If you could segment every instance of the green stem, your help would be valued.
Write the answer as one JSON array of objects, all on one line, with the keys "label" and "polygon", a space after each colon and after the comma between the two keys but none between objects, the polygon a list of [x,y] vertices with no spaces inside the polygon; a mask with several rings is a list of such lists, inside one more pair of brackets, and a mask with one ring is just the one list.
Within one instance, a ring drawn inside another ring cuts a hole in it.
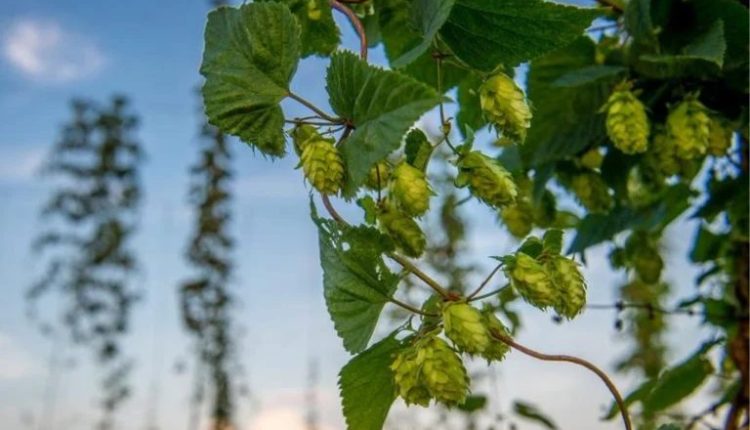
[{"label": "green stem", "polygon": [[489,282],[495,274],[499,271],[502,266],[502,263],[497,265],[476,290],[466,297],[470,302]]},{"label": "green stem", "polygon": [[408,304],[400,301],[394,298],[389,298],[390,302],[411,312],[424,316],[431,317],[437,317],[438,315],[430,313],[427,313]]},{"label": "green stem", "polygon": [[319,116],[324,119],[332,123],[339,124],[345,122],[340,118],[336,118],[327,114],[320,109],[312,103],[304,99],[300,96],[290,91],[287,96],[298,102],[314,112]]}]

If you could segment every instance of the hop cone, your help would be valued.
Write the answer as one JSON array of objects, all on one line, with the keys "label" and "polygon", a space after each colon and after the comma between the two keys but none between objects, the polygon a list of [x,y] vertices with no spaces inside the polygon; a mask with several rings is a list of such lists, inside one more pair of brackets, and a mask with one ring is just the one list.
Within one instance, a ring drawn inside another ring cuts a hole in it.
[{"label": "hop cone", "polygon": [[332,141],[316,137],[307,140],[300,156],[301,164],[305,176],[315,189],[324,194],[336,194],[340,189],[342,185],[344,176],[344,167],[342,158]]},{"label": "hop cone", "polygon": [[459,173],[455,184],[460,187],[468,185],[473,195],[489,205],[498,208],[513,203],[517,196],[518,190],[509,172],[502,167],[499,163],[478,151],[473,151],[459,158],[457,165]]},{"label": "hop cone", "polygon": [[424,251],[426,244],[426,240],[424,234],[417,223],[409,216],[396,208],[386,207],[378,214],[378,220],[383,231],[395,242],[396,246],[408,256],[416,258],[420,256]]},{"label": "hop cone", "polygon": [[598,148],[592,148],[583,154],[579,159],[580,164],[585,167],[591,169],[599,169],[603,162],[603,156]]},{"label": "hop cone", "polygon": [[391,177],[391,195],[399,204],[402,209],[408,214],[412,216],[419,216],[425,213],[429,207],[429,200],[432,192],[426,179],[425,173],[407,163],[403,162],[393,170]]},{"label": "hop cone", "polygon": [[709,139],[708,152],[712,155],[718,157],[725,155],[731,146],[733,134],[733,131],[730,125],[720,118],[711,118],[709,126]]},{"label": "hop cone", "polygon": [[583,309],[586,302],[586,285],[583,277],[576,262],[563,256],[555,256],[547,262],[546,266],[556,288],[558,297],[553,307],[558,314],[569,319],[576,317]]},{"label": "hop cone", "polygon": [[498,131],[502,133],[505,140],[509,139],[521,143],[525,138],[532,116],[523,92],[509,76],[500,73],[493,76],[482,85],[479,90],[481,108],[489,120],[494,123]]},{"label": "hop cone", "polygon": [[504,207],[501,211],[501,219],[508,230],[515,238],[524,238],[531,232],[534,222],[534,211],[530,204],[524,201],[518,201],[517,203]]},{"label": "hop cone", "polygon": [[613,197],[610,195],[608,186],[603,180],[600,175],[594,172],[585,172],[574,175],[570,182],[570,187],[578,200],[590,213],[602,213],[610,210],[614,204]]},{"label": "hop cone", "polygon": [[365,184],[369,189],[378,190],[384,188],[386,184],[387,184],[391,174],[391,170],[390,166],[387,161],[381,160],[373,166],[370,170],[366,179]]},{"label": "hop cone", "polygon": [[469,379],[461,359],[450,347],[445,341],[433,335],[427,337],[420,342],[418,355],[421,359],[422,365],[421,380],[433,398],[442,403],[449,406],[461,404],[465,401],[469,388]]},{"label": "hop cone", "polygon": [[705,154],[708,148],[710,131],[709,127],[711,121],[704,105],[694,98],[688,98],[677,105],[677,107],[670,112],[667,118],[667,127],[670,138],[674,141],[677,156],[684,159],[695,159],[700,157]]},{"label": "hop cone", "polygon": [[[488,362],[495,361],[502,361],[510,348],[507,344],[492,338],[490,338],[490,342],[487,348],[481,354]],[[506,336],[509,336],[508,330],[495,315],[491,308],[486,306],[482,311],[483,322],[488,332],[491,333],[496,332]]]},{"label": "hop cone", "polygon": [[292,131],[291,134],[293,141],[295,151],[299,157],[301,155],[303,150],[307,142],[314,138],[317,140],[323,139],[318,132],[316,128],[310,125],[306,124],[297,125]]},{"label": "hop cone", "polygon": [[616,91],[609,97],[606,124],[607,132],[615,147],[627,154],[644,153],[648,148],[649,122],[644,105],[632,92],[626,89]]},{"label": "hop cone", "polygon": [[682,165],[686,162],[678,157],[674,142],[666,133],[656,133],[652,140],[652,149],[646,154],[645,161],[648,166],[666,177],[670,177],[679,174],[682,170]]},{"label": "hop cone", "polygon": [[322,12],[319,5],[317,0],[308,0],[306,5],[307,9],[307,15],[309,20],[315,21],[320,20],[322,16]]},{"label": "hop cone", "polygon": [[505,272],[511,283],[516,290],[526,301],[535,306],[541,309],[556,305],[556,295],[549,275],[543,266],[532,257],[522,252],[518,252],[515,256],[510,258],[505,265]]},{"label": "hop cone", "polygon": [[475,354],[480,353],[486,349],[490,342],[487,331],[482,321],[482,316],[479,311],[470,305],[465,303],[457,303],[453,302],[445,305],[442,310],[445,332],[446,336],[461,350],[469,354]]},{"label": "hop cone", "polygon": [[407,405],[415,404],[426,407],[430,403],[431,396],[425,385],[421,380],[421,371],[423,359],[415,347],[409,347],[398,353],[391,366],[398,395],[402,397]]}]

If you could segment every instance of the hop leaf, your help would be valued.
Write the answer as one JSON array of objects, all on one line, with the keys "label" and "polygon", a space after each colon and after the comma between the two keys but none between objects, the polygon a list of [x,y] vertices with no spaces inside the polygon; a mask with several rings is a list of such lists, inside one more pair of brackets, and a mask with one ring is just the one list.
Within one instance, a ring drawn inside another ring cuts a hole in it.
[{"label": "hop leaf", "polygon": [[300,162],[305,176],[315,189],[324,194],[336,194],[341,188],[343,182],[344,172],[344,167],[342,158],[332,141],[321,138],[318,136],[308,139],[304,145],[300,158]]},{"label": "hop leaf", "polygon": [[614,200],[610,193],[609,188],[600,175],[592,171],[586,171],[574,175],[570,181],[570,186],[578,201],[591,213],[604,213],[609,211],[614,205]]},{"label": "hop leaf", "polygon": [[[489,333],[497,332],[503,335],[509,336],[508,330],[496,316],[490,306],[485,305],[481,313],[483,323]],[[481,354],[488,362],[495,361],[502,361],[507,353],[509,352],[510,347],[504,343],[491,338],[488,346]]]},{"label": "hop leaf", "polygon": [[463,403],[468,392],[469,380],[466,371],[460,358],[445,342],[434,334],[430,334],[416,341],[414,345],[400,352],[396,357],[391,367],[394,373],[394,379],[398,394],[409,404],[428,405],[431,398],[450,406]]},{"label": "hop leaf", "polygon": [[490,78],[480,87],[479,91],[481,108],[486,116],[495,126],[499,133],[502,133],[504,140],[511,140],[521,144],[525,139],[527,130],[530,126],[532,115],[523,92],[510,77],[502,73],[498,73]]},{"label": "hop leaf", "polygon": [[726,120],[716,117],[712,117],[709,126],[709,137],[708,152],[712,155],[718,157],[725,155],[731,146],[733,134],[733,130]]},{"label": "hop leaf", "polygon": [[521,296],[528,302],[537,308],[544,309],[555,306],[557,297],[553,288],[552,280],[544,267],[534,258],[522,252],[518,252],[513,256],[506,258],[504,270],[512,285]]},{"label": "hop leaf", "polygon": [[586,301],[586,286],[584,278],[580,271],[577,263],[570,259],[559,255],[549,259],[546,263],[546,267],[553,281],[557,294],[557,299],[553,307],[558,314],[568,319],[572,319],[578,315],[582,311]]},{"label": "hop leaf", "polygon": [[644,153],[648,148],[648,138],[650,130],[648,118],[643,104],[629,89],[621,89],[613,92],[609,98],[606,123],[607,132],[615,147],[627,154]]},{"label": "hop leaf", "polygon": [[432,193],[423,171],[413,167],[406,162],[402,162],[396,167],[392,173],[391,182],[391,195],[398,203],[401,208],[408,214],[412,216],[419,216],[425,213],[429,207],[429,200]]},{"label": "hop leaf", "polygon": [[710,125],[711,121],[707,113],[707,108],[694,97],[688,97],[677,105],[669,114],[667,118],[667,127],[670,139],[673,139],[677,156],[684,159],[695,159],[705,155],[709,145]]},{"label": "hop leaf", "polygon": [[479,311],[467,303],[449,302],[443,308],[443,318],[446,336],[462,351],[471,354],[475,354],[483,352],[488,346],[490,341],[486,328],[482,320],[482,316]]},{"label": "hop leaf", "polygon": [[397,247],[410,257],[419,257],[424,251],[426,244],[426,240],[424,234],[417,223],[413,219],[403,212],[386,204],[378,215],[378,219],[381,229],[393,240]]},{"label": "hop leaf", "polygon": [[626,260],[644,282],[653,284],[659,281],[664,264],[658,249],[657,245],[649,235],[642,231],[632,233],[626,242],[624,252]]},{"label": "hop leaf", "polygon": [[367,178],[364,184],[369,188],[375,190],[381,189],[387,184],[389,179],[391,175],[391,168],[389,164],[386,160],[382,160],[375,164],[370,170]]},{"label": "hop leaf", "polygon": [[459,174],[456,180],[456,185],[460,187],[468,185],[473,195],[491,206],[500,208],[515,201],[518,191],[510,173],[506,170],[496,161],[478,151],[473,151],[460,157],[457,163]]}]

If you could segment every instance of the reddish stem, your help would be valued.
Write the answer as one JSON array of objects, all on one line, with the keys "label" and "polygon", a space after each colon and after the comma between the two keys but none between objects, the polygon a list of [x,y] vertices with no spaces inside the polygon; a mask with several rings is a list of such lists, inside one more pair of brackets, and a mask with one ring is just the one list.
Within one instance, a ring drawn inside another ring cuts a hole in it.
[{"label": "reddish stem", "polygon": [[362,60],[367,60],[368,51],[366,34],[363,26],[361,22],[354,12],[348,7],[336,0],[329,0],[330,6],[347,16],[351,23],[354,27],[360,39],[360,56]]}]

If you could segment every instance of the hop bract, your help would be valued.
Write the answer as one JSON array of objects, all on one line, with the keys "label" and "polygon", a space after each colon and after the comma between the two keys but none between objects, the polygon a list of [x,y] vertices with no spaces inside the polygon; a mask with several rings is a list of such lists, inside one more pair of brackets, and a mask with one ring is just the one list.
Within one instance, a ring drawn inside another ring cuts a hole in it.
[{"label": "hop bract", "polygon": [[382,230],[392,239],[398,248],[408,256],[416,258],[420,256],[424,251],[426,244],[426,240],[424,234],[417,223],[409,216],[400,210],[387,204],[380,212],[377,217]]},{"label": "hop bract", "polygon": [[558,296],[556,301],[553,307],[558,314],[568,319],[574,318],[582,311],[586,301],[586,286],[584,278],[579,269],[578,265],[575,261],[559,255],[551,258],[546,264],[547,269],[551,276]]},{"label": "hop bract", "polygon": [[391,174],[391,168],[388,162],[382,159],[371,168],[366,179],[365,184],[369,189],[378,190],[384,188],[388,182]]},{"label": "hop bract", "polygon": [[[510,336],[508,330],[496,316],[490,307],[486,306],[481,311],[484,324],[489,334],[498,333],[506,336]],[[508,345],[503,342],[491,338],[488,346],[481,354],[488,362],[495,361],[500,361],[504,359],[510,348]]]},{"label": "hop bract", "polygon": [[412,216],[419,216],[425,213],[429,207],[429,200],[432,192],[427,181],[425,173],[403,161],[392,171],[390,191],[391,189],[391,195],[398,203],[401,208],[408,214]]},{"label": "hop bract", "polygon": [[513,203],[519,193],[510,173],[506,170],[495,160],[478,151],[473,151],[460,157],[457,163],[459,174],[456,180],[456,185],[460,187],[468,185],[473,195],[489,205],[498,208]]},{"label": "hop bract", "polygon": [[442,309],[445,332],[446,335],[460,350],[470,354],[477,354],[482,352],[488,347],[490,340],[480,312],[469,304],[453,302],[455,303],[447,303]]},{"label": "hop bract", "polygon": [[431,395],[424,384],[421,379],[421,371],[423,359],[416,348],[412,347],[403,350],[397,354],[391,366],[398,395],[402,397],[407,405],[416,404],[424,407],[428,406],[431,399]]},{"label": "hop bract", "polygon": [[469,388],[469,379],[461,359],[450,347],[445,341],[433,335],[425,338],[418,347],[422,365],[421,379],[431,396],[439,402],[449,406],[461,404],[465,401]]},{"label": "hop bract", "polygon": [[577,173],[571,179],[570,186],[577,199],[589,212],[596,213],[601,213],[609,211],[614,204],[614,200],[609,191],[609,188],[599,174],[591,171]]},{"label": "hop bract", "polygon": [[645,108],[642,102],[628,89],[622,89],[613,92],[609,98],[606,123],[607,132],[615,147],[627,154],[643,153],[648,149],[649,123]]},{"label": "hop bract", "polygon": [[302,169],[307,179],[315,189],[324,194],[336,194],[342,187],[344,175],[344,168],[343,159],[331,140],[324,139],[319,137],[312,137],[306,141],[303,145],[302,153],[300,157]]},{"label": "hop bract", "polygon": [[709,145],[710,125],[711,121],[709,117],[705,106],[693,97],[689,97],[677,105],[669,114],[667,118],[667,128],[669,136],[673,141],[676,149],[677,156],[684,159],[694,159],[705,155]]},{"label": "hop bract", "polygon": [[529,303],[541,309],[545,309],[556,305],[557,297],[552,282],[549,275],[543,266],[534,258],[522,252],[518,252],[513,256],[507,259],[504,268],[506,275],[510,280],[512,285],[521,296]]},{"label": "hop bract", "polygon": [[487,117],[495,126],[505,139],[510,139],[520,144],[524,141],[532,116],[523,91],[517,86],[513,79],[502,73],[498,73],[490,78],[480,87],[479,91],[481,108]]}]

